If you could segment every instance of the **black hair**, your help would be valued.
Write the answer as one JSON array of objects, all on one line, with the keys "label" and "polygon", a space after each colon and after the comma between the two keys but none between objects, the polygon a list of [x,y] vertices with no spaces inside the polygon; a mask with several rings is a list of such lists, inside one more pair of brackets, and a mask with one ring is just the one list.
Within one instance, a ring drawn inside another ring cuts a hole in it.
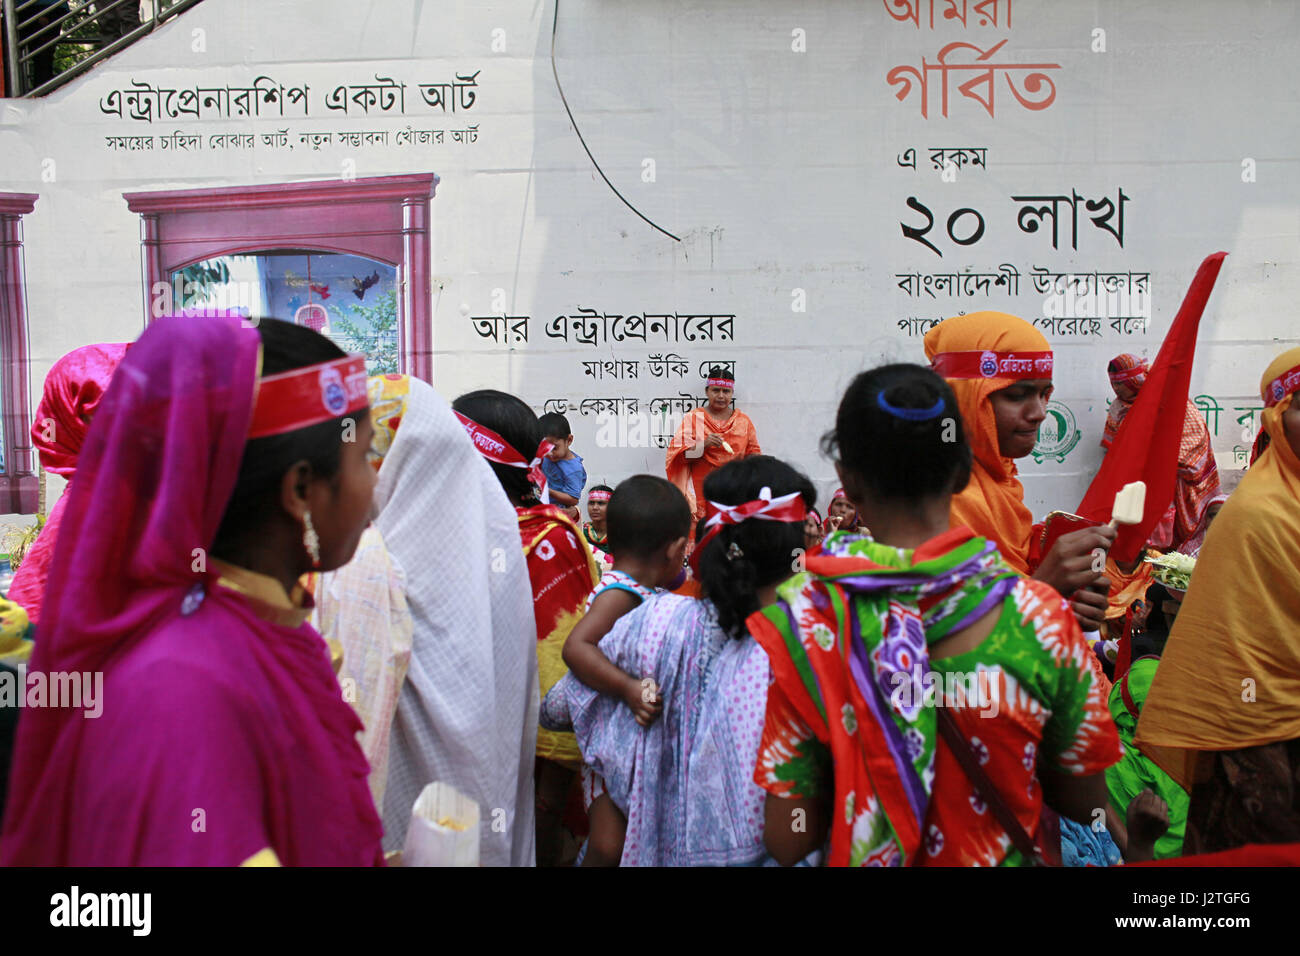
[{"label": "black hair", "polygon": [[[476,423],[495,432],[527,461],[532,459],[544,437],[537,416],[529,406],[516,396],[493,389],[481,389],[461,395],[452,404],[452,408]],[[537,492],[528,477],[526,469],[489,462],[512,504],[517,507],[537,503]]]},{"label": "black hair", "polygon": [[954,392],[944,379],[931,370],[919,365],[900,363],[884,365],[861,373],[850,383],[839,405],[835,427],[822,438],[823,452],[839,461],[845,474],[845,489],[851,499],[862,493],[889,500],[913,499],[961,491],[969,481],[972,458]]},{"label": "black hair", "polygon": [[[335,419],[290,432],[253,439],[246,442],[235,487],[228,502],[213,544],[213,551],[227,554],[247,530],[265,522],[279,506],[281,482],[286,471],[297,462],[307,460],[315,477],[337,480],[340,467],[344,416]],[[276,319],[257,319],[256,326],[262,345],[261,378],[344,357],[346,353],[329,339],[307,327]]]},{"label": "black hair", "polygon": [[707,378],[711,379],[720,378],[734,381],[734,372],[728,371],[727,367],[715,365],[708,368]]},{"label": "black hair", "polygon": [[543,437],[550,438],[556,437],[561,438],[566,438],[573,434],[569,422],[563,414],[556,412],[550,412],[540,416],[539,423]]},{"label": "black hair", "polygon": [[588,489],[588,494],[597,491],[604,491],[610,493],[612,497],[614,489],[607,485],[603,484],[598,484]]},{"label": "black hair", "polygon": [[[720,627],[732,637],[743,637],[745,619],[759,608],[758,590],[787,578],[794,572],[796,559],[804,547],[803,521],[789,522],[750,520],[726,526],[699,551],[698,572],[704,594],[716,608]],[[773,499],[797,491],[808,508],[816,505],[816,491],[808,478],[784,462],[765,454],[735,460],[713,471],[704,481],[703,491],[707,500],[733,506],[756,500],[764,487],[770,488]],[[703,518],[697,528],[697,542],[707,534]]]},{"label": "black hair", "polygon": [[606,512],[606,526],[610,552],[619,556],[649,557],[676,539],[690,535],[691,511],[688,501],[677,486],[662,477],[642,474],[633,476],[620,483],[613,493]]}]

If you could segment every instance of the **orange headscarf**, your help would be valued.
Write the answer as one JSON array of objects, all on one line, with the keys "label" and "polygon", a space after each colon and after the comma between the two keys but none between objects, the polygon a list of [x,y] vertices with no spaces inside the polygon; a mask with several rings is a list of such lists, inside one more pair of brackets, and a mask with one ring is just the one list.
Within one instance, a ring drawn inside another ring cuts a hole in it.
[{"label": "orange headscarf", "polygon": [[1135,742],[1186,788],[1195,781],[1197,752],[1233,750],[1300,738],[1300,485],[1300,463],[1284,434],[1282,418],[1298,388],[1294,384],[1282,396],[1270,395],[1271,383],[1300,366],[1300,347],[1275,358],[1260,383],[1264,401],[1279,399],[1261,414],[1271,444],[1251,467],[1209,531],[1138,725]]},{"label": "orange headscarf", "polygon": [[[1027,575],[1033,517],[1023,501],[1024,495],[1014,460],[1000,455],[995,416],[989,397],[992,393],[1015,384],[1016,378],[991,377],[978,379],[947,379],[956,396],[974,458],[971,479],[966,488],[952,499],[950,524],[968,526],[977,534],[996,542],[1005,561],[1020,572]],[[1047,352],[1051,348],[1044,336],[1028,322],[1016,316],[999,312],[983,311],[946,319],[924,336],[926,358],[932,361],[941,353],[989,350],[1000,352]]]}]

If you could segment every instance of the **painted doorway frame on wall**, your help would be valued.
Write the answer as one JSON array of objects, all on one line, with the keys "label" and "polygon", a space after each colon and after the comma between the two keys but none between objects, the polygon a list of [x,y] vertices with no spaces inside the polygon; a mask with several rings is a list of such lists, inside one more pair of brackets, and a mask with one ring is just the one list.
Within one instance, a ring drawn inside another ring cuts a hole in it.
[{"label": "painted doorway frame on wall", "polygon": [[164,312],[154,312],[160,295],[170,302],[171,274],[194,263],[224,255],[288,248],[353,254],[382,261],[397,267],[400,371],[428,381],[432,380],[431,202],[440,178],[435,173],[196,189],[123,193],[129,209],[140,215],[145,325]]},{"label": "painted doorway frame on wall", "polygon": [[22,224],[22,217],[33,212],[39,194],[0,192],[0,356],[0,393],[3,403],[3,435],[4,467],[0,475],[0,513],[36,514],[39,498],[39,480],[35,470],[34,449],[31,436],[32,419],[30,387],[30,360]]}]

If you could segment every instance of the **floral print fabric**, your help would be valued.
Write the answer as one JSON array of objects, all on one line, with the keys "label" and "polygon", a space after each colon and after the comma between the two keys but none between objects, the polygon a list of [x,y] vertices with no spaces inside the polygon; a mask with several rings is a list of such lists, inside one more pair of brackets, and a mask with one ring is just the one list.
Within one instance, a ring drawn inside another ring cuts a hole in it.
[{"label": "floral print fabric", "polygon": [[[1036,833],[1043,800],[1037,767],[1075,776],[1098,773],[1120,758],[1119,740],[1087,657],[1091,653],[1065,601],[1051,587],[1012,575],[997,598],[1001,608],[992,632],[974,650],[938,660],[929,659],[926,645],[973,622],[970,612],[954,622],[954,614],[976,594],[990,594],[989,570],[968,558],[972,542],[984,543],[963,529],[934,540],[913,554],[851,536],[829,538],[829,556],[779,589],[779,608],[751,618],[750,625],[772,659],[774,678],[754,780],[771,793],[791,798],[835,794],[830,863],[842,865],[1013,865],[1025,863],[937,734],[933,706],[947,706],[1003,799],[1031,835]],[[907,577],[926,561],[933,572],[965,557],[966,577],[945,593],[915,594],[921,574]],[[894,582],[886,591],[855,592],[841,585],[853,579],[836,571],[866,560]],[[874,647],[866,647],[864,619],[884,615],[882,635]],[[949,549],[949,562],[935,556],[940,544]],[[902,758],[891,752],[901,742]]]}]

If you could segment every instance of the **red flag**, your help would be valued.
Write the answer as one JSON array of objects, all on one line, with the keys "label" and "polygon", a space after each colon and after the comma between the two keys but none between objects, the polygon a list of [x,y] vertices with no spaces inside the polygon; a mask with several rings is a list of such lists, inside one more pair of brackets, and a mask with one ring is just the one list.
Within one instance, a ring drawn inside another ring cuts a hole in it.
[{"label": "red flag", "polygon": [[1111,518],[1115,495],[1125,484],[1142,479],[1147,487],[1143,519],[1138,525],[1120,526],[1111,554],[1119,563],[1136,560],[1156,524],[1166,511],[1175,494],[1179,451],[1199,323],[1226,254],[1220,251],[1204,259],[1148,373],[1135,401],[1120,425],[1117,435],[1076,512],[1081,516],[1104,524]]}]

